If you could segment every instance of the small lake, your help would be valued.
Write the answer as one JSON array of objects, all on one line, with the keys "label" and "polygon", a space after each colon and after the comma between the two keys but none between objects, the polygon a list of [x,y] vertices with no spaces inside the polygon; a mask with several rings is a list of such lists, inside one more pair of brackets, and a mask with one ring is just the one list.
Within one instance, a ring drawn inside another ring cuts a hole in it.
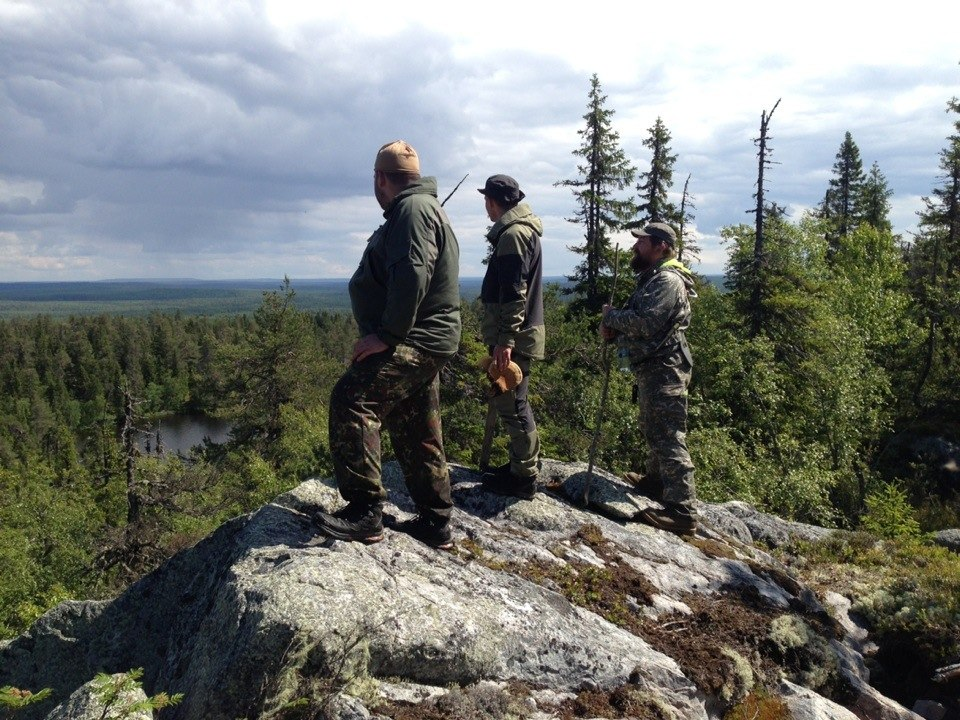
[{"label": "small lake", "polygon": [[148,427],[146,433],[141,433],[138,443],[141,452],[148,453],[156,452],[158,431],[164,453],[177,453],[188,454],[193,447],[202,444],[206,436],[216,443],[221,443],[229,439],[231,424],[227,421],[202,415],[171,415],[154,422]]}]

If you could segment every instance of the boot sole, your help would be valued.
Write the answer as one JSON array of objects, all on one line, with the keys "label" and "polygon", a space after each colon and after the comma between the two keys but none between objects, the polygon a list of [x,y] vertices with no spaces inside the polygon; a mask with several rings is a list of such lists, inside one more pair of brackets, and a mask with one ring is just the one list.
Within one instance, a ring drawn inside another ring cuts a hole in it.
[{"label": "boot sole", "polygon": [[360,542],[366,544],[373,544],[384,540],[384,534],[382,529],[377,533],[365,535],[357,535],[327,527],[324,523],[315,521],[316,527],[326,536],[334,539]]},{"label": "boot sole", "polygon": [[696,523],[680,525],[669,525],[663,522],[656,516],[651,517],[642,512],[636,518],[641,522],[647,525],[663,531],[672,533],[684,537],[693,537],[696,533],[697,527]]}]

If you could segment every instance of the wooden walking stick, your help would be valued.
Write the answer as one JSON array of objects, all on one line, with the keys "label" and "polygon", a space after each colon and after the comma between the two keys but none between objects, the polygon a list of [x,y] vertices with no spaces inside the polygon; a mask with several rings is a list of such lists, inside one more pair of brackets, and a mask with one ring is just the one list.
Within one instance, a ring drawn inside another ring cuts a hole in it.
[{"label": "wooden walking stick", "polygon": [[479,464],[479,469],[481,474],[490,470],[489,461],[491,453],[493,436],[498,417],[498,413],[492,402],[492,397],[488,401],[488,409],[485,424],[485,432],[481,449]]},{"label": "wooden walking stick", "polygon": [[[611,342],[604,341],[602,356],[602,361],[604,368],[604,378],[601,397],[594,433],[589,451],[587,476],[583,494],[583,506],[587,507],[589,503],[589,496],[593,475],[594,464],[597,446],[602,427],[603,416],[608,394],[610,375],[610,350]],[[616,247],[613,279],[610,296],[609,304],[613,306],[618,275],[619,259],[619,247]]]}]

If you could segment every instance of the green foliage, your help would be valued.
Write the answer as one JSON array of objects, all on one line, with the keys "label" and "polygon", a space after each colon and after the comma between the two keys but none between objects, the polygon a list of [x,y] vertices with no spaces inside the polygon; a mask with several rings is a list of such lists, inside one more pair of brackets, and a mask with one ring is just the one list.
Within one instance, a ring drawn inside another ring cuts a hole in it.
[{"label": "green foliage", "polygon": [[925,687],[935,669],[955,661],[960,651],[960,556],[945,548],[926,543],[910,534],[882,541],[869,533],[852,534],[838,534],[818,543],[802,543],[790,551],[804,558],[805,566],[802,571],[813,583],[846,595],[853,600],[853,609],[867,621],[873,640],[882,648],[877,658],[887,670],[885,686],[880,690],[896,698],[916,697],[919,687]]},{"label": "green foliage", "polygon": [[906,492],[895,483],[886,483],[865,498],[866,510],[860,521],[861,528],[880,537],[890,539],[902,537],[915,538],[920,536],[920,527],[914,508],[910,505]]},{"label": "green foliage", "polygon": [[45,688],[35,693],[28,690],[19,689],[11,686],[0,687],[0,717],[7,718],[12,718],[15,711],[43,701],[51,694],[52,690],[49,688]]},{"label": "green foliage", "polygon": [[100,673],[93,679],[92,686],[94,694],[103,706],[102,720],[124,720],[146,711],[150,712],[179,704],[184,696],[178,693],[171,696],[164,692],[139,700],[137,691],[142,689],[141,681],[143,673],[142,667],[125,672],[112,675]]},{"label": "green foliage", "polygon": [[863,221],[879,231],[888,233],[893,229],[889,219],[889,213],[891,208],[889,199],[894,192],[889,188],[886,178],[879,168],[878,164],[874,161],[870,171],[866,176],[860,197],[860,209]]},{"label": "green foliage", "polygon": [[227,412],[234,418],[233,435],[234,445],[252,450],[270,459],[278,469],[285,461],[277,444],[283,433],[283,409],[288,405],[302,412],[325,400],[321,388],[330,386],[330,379],[335,374],[334,363],[323,356],[319,349],[315,333],[316,324],[309,314],[297,310],[294,303],[295,293],[286,279],[280,291],[264,293],[263,302],[254,315],[246,336],[238,343],[221,349],[220,359],[226,379]]},{"label": "green foliage", "polygon": [[960,224],[960,102],[955,98],[948,103],[948,111],[958,115],[953,121],[954,131],[940,155],[941,182],[933,190],[931,197],[924,198],[925,209],[919,215],[919,232],[909,249],[910,291],[914,301],[912,310],[924,332],[924,342],[917,352],[913,399],[919,414],[934,414],[954,420],[960,418],[960,375],[957,371],[957,359],[960,354]]},{"label": "green foliage", "polygon": [[45,611],[62,600],[72,597],[85,586],[85,573],[93,555],[93,539],[103,517],[91,498],[79,486],[59,484],[53,469],[39,461],[32,466],[20,471],[0,469],[0,556],[0,567],[4,568],[3,581],[0,585],[0,633],[7,635],[22,631]]}]

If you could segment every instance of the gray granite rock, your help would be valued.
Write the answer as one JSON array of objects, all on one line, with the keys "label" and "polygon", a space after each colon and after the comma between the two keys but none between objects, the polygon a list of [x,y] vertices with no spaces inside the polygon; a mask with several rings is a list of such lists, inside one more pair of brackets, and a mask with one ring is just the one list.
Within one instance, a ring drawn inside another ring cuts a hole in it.
[{"label": "gray granite rock", "polygon": [[937,544],[947,548],[955,552],[960,552],[960,529],[946,529],[935,532],[933,536],[933,541]]},{"label": "gray granite rock", "polygon": [[[612,690],[629,682],[683,718],[710,718],[717,702],[703,695],[675,661],[634,634],[567,600],[552,580],[533,581],[523,568],[558,568],[569,575],[587,566],[628,568],[649,582],[651,598],[626,598],[633,611],[653,619],[668,613],[690,613],[689,599],[696,596],[748,598],[778,611],[819,608],[813,594],[794,580],[765,553],[746,544],[759,527],[779,527],[778,533],[814,535],[809,526],[781,522],[740,504],[702,505],[709,532],[699,545],[633,521],[630,506],[645,502],[618,479],[600,470],[592,485],[590,509],[570,499],[582,493],[585,465],[546,462],[541,474],[544,487],[530,502],[486,493],[474,471],[453,465],[455,553],[437,552],[408,536],[388,530],[384,542],[368,546],[329,540],[316,535],[309,516],[319,508],[335,509],[343,503],[330,480],[312,478],[253,513],[230,521],[110,602],[66,602],[45,615],[27,633],[0,647],[0,684],[35,689],[54,687],[59,703],[101,670],[116,673],[143,666],[145,692],[184,693],[184,702],[163,712],[168,720],[230,720],[253,717],[298,697],[298,677],[320,678],[320,690],[338,703],[339,717],[365,719],[379,698],[431,702],[444,689],[486,681],[517,681],[564,698],[585,689]],[[384,466],[389,511],[403,518],[415,510],[396,463]],[[583,534],[600,533],[605,550],[578,540]],[[22,715],[28,720],[44,717],[37,712]],[[837,655],[855,653],[844,645]]]},{"label": "gray granite rock", "polygon": [[738,519],[747,527],[754,542],[762,542],[771,547],[777,548],[796,540],[815,541],[829,537],[834,531],[830,529],[802,523],[790,521],[760,511],[746,503],[739,501],[731,501],[715,506],[717,511],[725,512]]},{"label": "gray granite rock", "polygon": [[853,712],[808,689],[785,680],[781,684],[781,695],[790,710],[792,720],[861,720]]}]

